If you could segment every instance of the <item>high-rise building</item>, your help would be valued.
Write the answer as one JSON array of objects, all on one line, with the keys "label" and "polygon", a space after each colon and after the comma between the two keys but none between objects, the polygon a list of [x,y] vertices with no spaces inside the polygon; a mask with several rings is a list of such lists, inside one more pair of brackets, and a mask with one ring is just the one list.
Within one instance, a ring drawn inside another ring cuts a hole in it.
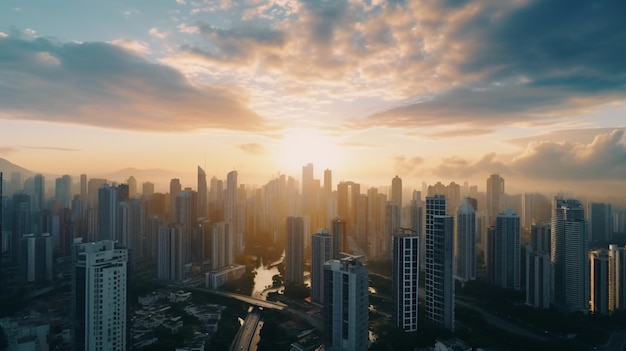
[{"label": "high-rise building", "polygon": [[12,227],[10,245],[11,260],[14,265],[19,265],[21,252],[20,247],[20,242],[23,235],[30,234],[32,233],[32,222],[31,201],[31,197],[27,194],[21,191],[20,191],[13,194],[12,201]]},{"label": "high-rise building", "polygon": [[486,180],[486,200],[488,220],[488,225],[492,225],[495,224],[496,217],[498,213],[504,209],[503,199],[504,195],[504,179],[497,174],[493,174]]},{"label": "high-rise building", "polygon": [[286,274],[286,282],[293,284],[303,284],[304,280],[304,237],[303,239],[304,223],[302,217],[295,217],[289,216],[286,222],[287,228],[286,253],[285,251]]},{"label": "high-rise building", "polygon": [[362,256],[352,256],[348,255],[338,260],[328,260],[324,266],[324,341],[327,350],[361,351],[368,349],[368,305],[368,271],[362,262]]},{"label": "high-rise building", "polygon": [[621,309],[626,309],[626,247],[620,247],[617,245],[609,245],[609,312],[614,312]]},{"label": "high-rise building", "polygon": [[465,282],[476,279],[476,218],[474,208],[469,201],[465,197],[457,212],[457,221],[455,243],[455,265],[454,267],[456,279]]},{"label": "high-rise building", "polygon": [[510,289],[520,290],[521,286],[520,277],[520,219],[518,215],[510,209],[507,209],[503,212],[498,214],[496,218],[496,222],[494,244],[494,284],[500,287]]},{"label": "high-rise building", "polygon": [[34,189],[33,202],[32,207],[33,211],[40,211],[44,210],[45,198],[45,179],[43,175],[37,174],[34,178]]},{"label": "high-rise building", "polygon": [[206,175],[205,171],[199,166],[197,168],[197,213],[198,217],[203,218],[208,217],[208,193]]},{"label": "high-rise building", "polygon": [[418,305],[419,259],[419,249],[420,241],[417,232],[410,229],[399,228],[392,237],[392,251],[393,255],[392,264],[393,291],[394,309],[394,318],[397,327],[401,328],[406,332],[412,332],[417,330]]},{"label": "high-rise building", "polygon": [[613,233],[613,221],[612,208],[611,204],[605,203],[592,203],[594,202],[588,204],[589,212],[589,219],[590,235],[589,240],[594,241],[607,242],[611,240]]},{"label": "high-rise building", "polygon": [[137,186],[137,181],[135,177],[134,176],[130,176],[127,180],[128,189],[129,199],[131,199],[135,197],[138,193]]},{"label": "high-rise building", "polygon": [[332,192],[333,187],[332,184],[332,172],[330,169],[326,169],[325,171],[324,169],[324,183],[323,185],[324,189],[324,193],[328,196],[330,196]]},{"label": "high-rise building", "polygon": [[75,350],[88,350],[101,351],[108,350],[123,351],[127,349],[126,325],[127,285],[127,266],[128,254],[126,249],[115,247],[114,241],[109,240],[82,244],[77,244],[75,250],[74,301],[74,312],[73,345]]},{"label": "high-rise building", "polygon": [[184,269],[183,252],[183,227],[179,224],[170,224],[170,225],[160,227],[158,233],[158,242],[157,271],[157,278],[161,280],[175,281],[179,281],[184,278],[183,267]]},{"label": "high-rise building", "polygon": [[560,310],[568,312],[580,311],[587,312],[589,297],[588,258],[588,249],[586,228],[587,224],[585,220],[584,209],[580,202],[574,199],[565,199],[556,196],[553,203],[553,209],[551,225],[551,258],[553,277],[553,290],[551,299],[553,304]]},{"label": "high-rise building", "polygon": [[144,182],[142,185],[142,195],[145,197],[151,197],[154,193],[154,183],[150,182]]},{"label": "high-rise building", "polygon": [[311,283],[311,298],[313,302],[323,304],[324,290],[324,265],[328,260],[332,259],[332,250],[331,237],[327,229],[323,229],[312,236],[312,240]]},{"label": "high-rise building", "polygon": [[331,225],[332,243],[332,251],[331,249],[333,259],[340,259],[342,252],[346,252],[347,237],[346,228],[346,223],[344,219],[338,218],[334,218]]},{"label": "high-rise building", "polygon": [[116,187],[105,184],[98,189],[98,200],[97,198],[98,207],[97,218],[98,216],[97,225],[98,229],[97,234],[99,240],[118,240],[117,229],[118,231],[118,207],[119,203],[118,196],[118,190]]},{"label": "high-rise building", "polygon": [[401,209],[399,204],[390,200],[386,205],[385,210],[385,230],[384,234],[385,240],[383,240],[379,253],[388,259],[392,258],[392,252],[391,248],[392,236],[395,232],[395,231],[401,227]]},{"label": "high-rise building", "polygon": [[71,178],[68,174],[56,179],[55,184],[55,200],[60,204],[61,208],[69,208],[71,199],[72,198],[71,193],[71,185],[72,187]]},{"label": "high-rise building", "polygon": [[609,313],[609,254],[607,249],[599,249],[597,250],[593,250],[589,253],[590,267],[590,292],[589,311],[592,313],[606,315]]},{"label": "high-rise building", "polygon": [[454,294],[453,262],[454,222],[453,216],[447,216],[447,205],[445,196],[436,194],[437,195],[426,197],[426,240],[425,285],[426,311],[427,318],[437,325],[454,331],[454,309],[455,305]]},{"label": "high-rise building", "polygon": [[179,179],[175,178],[170,180],[170,190],[169,194],[170,200],[170,223],[179,223],[179,219],[177,217],[177,210],[176,208],[177,202],[176,200],[182,190],[182,186]]},{"label": "high-rise building", "polygon": [[106,179],[90,178],[87,183],[87,206],[90,207],[97,208],[98,205],[99,189],[108,182]]},{"label": "high-rise building", "polygon": [[87,175],[85,174],[81,174],[80,177],[80,199],[84,207],[85,206],[87,205],[88,195],[88,184]]},{"label": "high-rise building", "polygon": [[211,270],[215,271],[234,263],[234,259],[232,247],[233,243],[232,240],[232,236],[229,235],[230,231],[228,222],[223,221],[213,224],[210,230],[210,243],[211,253],[210,257],[211,265],[210,263]]},{"label": "high-rise building", "polygon": [[425,246],[424,223],[424,210],[422,201],[421,196],[421,192],[417,191],[414,191],[409,206],[408,227],[417,233],[420,239],[420,250],[419,255],[420,263],[419,265],[421,270],[424,270],[425,266]]},{"label": "high-rise building", "polygon": [[395,202],[401,208],[403,204],[402,199],[402,182],[401,178],[397,175],[392,179],[391,192],[391,196],[390,200],[391,202]]},{"label": "high-rise building", "polygon": [[531,244],[534,252],[543,252],[550,253],[551,247],[551,231],[550,224],[546,222],[538,222],[531,225]]},{"label": "high-rise building", "polygon": [[549,252],[543,251],[535,251],[532,245],[527,245],[526,250],[526,304],[533,307],[546,309],[550,307],[551,274],[550,269],[550,256]]}]

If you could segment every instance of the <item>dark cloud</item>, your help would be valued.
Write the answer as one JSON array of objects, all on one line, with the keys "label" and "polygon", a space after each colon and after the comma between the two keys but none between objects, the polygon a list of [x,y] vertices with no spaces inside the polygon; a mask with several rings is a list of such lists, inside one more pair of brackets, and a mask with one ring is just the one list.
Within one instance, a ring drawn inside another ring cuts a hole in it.
[{"label": "dark cloud", "polygon": [[250,55],[259,53],[259,51],[282,47],[285,43],[285,35],[282,31],[260,26],[256,27],[251,26],[243,27],[236,27],[229,29],[224,29],[203,23],[199,23],[198,27],[201,33],[215,46],[215,50],[204,50],[197,48],[184,46],[183,49],[194,50],[197,52],[223,59],[247,59]]},{"label": "dark cloud", "polygon": [[626,11],[626,2],[618,0],[586,2],[582,1],[530,1],[526,3],[475,1],[470,5],[463,1],[450,0],[439,11],[448,14],[437,23],[432,23],[433,28],[440,28],[446,39],[441,52],[434,52],[458,81],[455,87],[432,92],[418,102],[408,102],[396,108],[375,114],[366,119],[366,125],[419,126],[431,123],[454,124],[466,121],[475,124],[502,124],[518,121],[533,122],[555,117],[564,117],[576,109],[593,107],[626,98],[626,60],[626,44],[626,28],[623,24],[623,15]]},{"label": "dark cloud", "polygon": [[247,108],[239,92],[226,87],[193,85],[179,72],[170,67],[149,62],[142,57],[117,46],[104,43],[57,43],[40,37],[32,41],[6,37],[0,40],[0,115],[4,118],[41,120],[91,125],[112,128],[163,131],[176,131],[203,128],[217,128],[241,130],[260,130],[263,124],[260,117]]}]

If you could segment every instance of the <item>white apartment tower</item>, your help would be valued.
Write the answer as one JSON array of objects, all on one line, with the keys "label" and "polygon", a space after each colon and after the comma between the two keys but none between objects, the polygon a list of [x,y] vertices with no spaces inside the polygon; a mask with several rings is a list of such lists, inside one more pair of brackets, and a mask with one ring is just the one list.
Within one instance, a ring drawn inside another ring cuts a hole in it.
[{"label": "white apartment tower", "polygon": [[454,330],[454,309],[455,303],[454,299],[453,254],[454,218],[447,215],[447,203],[444,195],[434,194],[436,195],[426,197],[426,245],[425,280],[426,314],[432,322],[447,329]]},{"label": "white apartment tower", "polygon": [[418,305],[419,260],[419,249],[420,239],[417,233],[410,229],[399,228],[392,238],[392,267],[394,311],[394,318],[397,326],[407,332],[417,331]]},{"label": "white apartment tower", "polygon": [[126,248],[116,248],[114,241],[107,240],[76,245],[75,249],[74,300],[74,326],[73,330],[74,350],[102,351],[107,350],[126,351],[126,302],[127,266],[128,254]]},{"label": "white apartment tower", "polygon": [[329,260],[324,266],[324,340],[327,350],[361,351],[368,348],[368,270],[362,263],[362,256],[355,256],[347,255],[339,260]]}]

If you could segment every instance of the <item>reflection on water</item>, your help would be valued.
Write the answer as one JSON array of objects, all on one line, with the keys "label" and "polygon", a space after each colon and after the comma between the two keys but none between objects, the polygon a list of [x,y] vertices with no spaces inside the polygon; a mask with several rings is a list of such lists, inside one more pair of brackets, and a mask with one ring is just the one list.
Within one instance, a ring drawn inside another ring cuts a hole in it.
[{"label": "reflection on water", "polygon": [[277,265],[283,261],[284,257],[284,251],[280,260],[272,263],[274,267],[269,267],[269,265],[264,265],[262,258],[259,258],[260,262],[259,266],[256,269],[256,275],[254,281],[254,286],[252,296],[258,296],[265,289],[269,286],[272,286],[272,277],[275,275],[280,274]]}]

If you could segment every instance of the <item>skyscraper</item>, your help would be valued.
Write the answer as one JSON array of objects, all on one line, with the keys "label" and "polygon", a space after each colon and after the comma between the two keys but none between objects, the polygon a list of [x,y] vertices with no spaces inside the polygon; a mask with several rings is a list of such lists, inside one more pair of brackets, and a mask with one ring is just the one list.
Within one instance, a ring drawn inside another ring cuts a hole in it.
[{"label": "skyscraper", "polygon": [[496,217],[498,213],[503,210],[504,183],[504,179],[497,174],[492,174],[486,181],[486,199],[488,219],[488,225],[492,225],[495,224]]},{"label": "skyscraper", "polygon": [[11,262],[16,266],[19,264],[21,252],[20,247],[20,241],[23,235],[32,233],[32,222],[31,201],[31,197],[27,194],[21,191],[20,191],[13,194],[12,200],[13,204],[12,205],[13,209],[12,214],[12,232],[10,243]]},{"label": "skyscraper", "polygon": [[98,189],[98,196],[97,201],[98,205],[97,224],[98,228],[97,232],[99,240],[118,240],[117,234],[118,224],[118,207],[119,203],[118,198],[118,191],[116,187],[105,184]]},{"label": "skyscraper", "polygon": [[589,311],[592,313],[606,315],[609,313],[609,254],[607,249],[599,249],[589,252],[590,268],[590,292]]},{"label": "skyscraper", "polygon": [[45,179],[43,175],[37,174],[34,178],[34,191],[33,202],[32,207],[33,211],[41,211],[44,209],[45,199]]},{"label": "skyscraper", "polygon": [[550,224],[546,222],[538,222],[531,225],[531,244],[534,252],[543,252],[550,253],[551,247],[551,231]]},{"label": "skyscraper", "polygon": [[339,218],[333,218],[331,227],[332,241],[332,248],[331,253],[333,259],[340,259],[340,254],[347,251],[345,247],[347,240],[346,223],[343,219]]},{"label": "skyscraper", "polygon": [[553,277],[553,285],[552,302],[558,309],[569,312],[580,311],[588,312],[589,290],[589,282],[587,269],[588,255],[586,232],[586,224],[583,207],[579,201],[574,199],[565,199],[556,196],[553,203],[553,209],[551,225],[551,258]]},{"label": "skyscraper", "polygon": [[199,166],[197,168],[197,213],[198,217],[203,218],[208,217],[208,193],[206,175],[205,171]]},{"label": "skyscraper", "polygon": [[170,200],[170,223],[177,223],[180,221],[177,217],[177,210],[176,208],[177,202],[176,200],[182,190],[182,186],[179,179],[175,178],[170,180],[170,190],[169,194]]},{"label": "skyscraper", "polygon": [[454,330],[454,308],[455,304],[454,297],[453,258],[453,245],[454,221],[453,217],[447,215],[446,197],[442,195],[426,196],[426,259],[425,276],[426,316],[434,323],[447,329]]},{"label": "skyscraper", "polygon": [[383,240],[382,245],[380,249],[380,254],[384,255],[386,259],[392,258],[391,246],[392,244],[392,236],[395,232],[395,231],[401,227],[401,209],[398,203],[392,201],[388,201],[386,205],[385,210],[385,230],[384,234],[385,240]]},{"label": "skyscraper", "polygon": [[327,229],[323,229],[312,236],[312,251],[311,274],[311,298],[313,302],[323,304],[324,290],[324,265],[328,260],[332,259],[332,250],[331,237]]},{"label": "skyscraper", "polygon": [[593,203],[589,203],[589,220],[590,234],[589,241],[596,241],[607,242],[611,240],[613,233],[613,221],[612,208],[611,204],[605,203]]},{"label": "skyscraper", "polygon": [[361,263],[362,256],[347,256],[337,260],[330,260],[324,266],[324,340],[327,350],[361,351],[368,349],[368,269]]},{"label": "skyscraper", "polygon": [[109,350],[122,351],[126,350],[126,304],[127,266],[128,254],[126,249],[115,247],[114,241],[102,241],[76,245],[75,257],[74,292],[74,312],[73,345],[76,350],[92,350],[99,351]]},{"label": "skyscraper", "polygon": [[476,220],[475,211],[473,207],[465,197],[457,212],[457,222],[455,242],[455,278],[461,281],[465,282],[476,279]]},{"label": "skyscraper", "polygon": [[609,310],[611,313],[620,309],[626,309],[626,248],[615,245],[609,245]]},{"label": "skyscraper", "polygon": [[541,251],[535,251],[531,245],[526,246],[526,304],[538,308],[546,309],[550,307],[551,274],[550,269],[550,257],[549,252]]},{"label": "skyscraper", "polygon": [[65,175],[56,179],[55,184],[55,200],[59,203],[62,208],[69,208],[71,199],[71,178],[69,175]]},{"label": "skyscraper", "polygon": [[158,234],[157,276],[161,280],[178,281],[184,279],[183,269],[184,265],[183,256],[183,230],[182,225],[178,224],[169,224],[171,225],[159,227]]},{"label": "skyscraper", "polygon": [[303,237],[304,225],[302,217],[292,217],[288,217],[286,222],[287,228],[287,234],[285,260],[286,266],[286,282],[293,284],[303,284],[304,280],[304,251],[304,239]]},{"label": "skyscraper", "polygon": [[511,289],[520,290],[520,262],[520,219],[518,215],[510,209],[507,209],[503,212],[498,214],[496,218],[496,222],[494,244],[494,284],[499,287]]},{"label": "skyscraper", "polygon": [[391,196],[390,201],[395,202],[401,208],[403,204],[402,199],[402,182],[401,178],[397,175],[392,179],[391,192]]},{"label": "skyscraper", "polygon": [[418,305],[419,260],[419,247],[420,241],[417,232],[410,229],[399,228],[392,237],[392,250],[393,254],[392,265],[394,311],[394,319],[397,326],[407,332],[417,331]]}]

